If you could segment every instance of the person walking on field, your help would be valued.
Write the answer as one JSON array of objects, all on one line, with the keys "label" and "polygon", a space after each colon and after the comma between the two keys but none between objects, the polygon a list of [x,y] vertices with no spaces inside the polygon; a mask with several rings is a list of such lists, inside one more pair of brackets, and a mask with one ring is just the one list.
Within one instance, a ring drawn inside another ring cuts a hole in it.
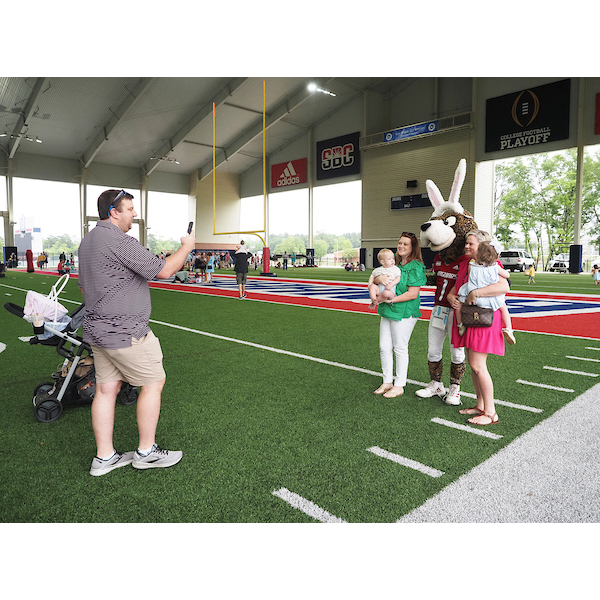
[{"label": "person walking on field", "polygon": [[[98,199],[99,222],[83,239],[79,248],[79,285],[84,297],[86,313],[83,325],[83,340],[92,347],[96,374],[96,390],[91,410],[97,453],[92,462],[90,475],[99,476],[129,464],[138,469],[143,469],[173,466],[181,460],[183,452],[165,450],[156,444],[155,438],[160,412],[162,391],[166,378],[162,362],[163,357],[160,343],[149,327],[151,302],[148,282],[156,278],[167,279],[177,272],[195,245],[194,233],[181,238],[181,247],[164,259],[156,256],[127,234],[137,216],[133,204],[133,196],[125,191],[111,189],[102,193]],[[139,436],[139,445],[136,451],[122,453],[115,450],[113,440],[116,399],[123,381],[141,387],[137,403],[137,420]]]},{"label": "person walking on field", "polygon": [[245,299],[247,296],[245,289],[249,265],[249,260],[252,256],[245,245],[244,240],[242,240],[240,245],[235,253],[235,263],[234,270],[236,273],[236,279],[239,289],[239,294],[240,300]]}]

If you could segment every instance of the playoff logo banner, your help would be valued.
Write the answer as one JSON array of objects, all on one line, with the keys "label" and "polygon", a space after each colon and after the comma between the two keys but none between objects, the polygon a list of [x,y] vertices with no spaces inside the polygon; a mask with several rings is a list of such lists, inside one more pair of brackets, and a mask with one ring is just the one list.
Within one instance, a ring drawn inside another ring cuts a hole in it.
[{"label": "playoff logo banner", "polygon": [[348,175],[360,174],[359,132],[342,136],[318,142],[317,143],[317,180],[327,179],[341,177]]},{"label": "playoff logo banner", "polygon": [[571,83],[570,78],[557,82],[490,99],[486,103],[486,121],[485,152],[491,152],[541,144],[569,138],[570,95]]}]

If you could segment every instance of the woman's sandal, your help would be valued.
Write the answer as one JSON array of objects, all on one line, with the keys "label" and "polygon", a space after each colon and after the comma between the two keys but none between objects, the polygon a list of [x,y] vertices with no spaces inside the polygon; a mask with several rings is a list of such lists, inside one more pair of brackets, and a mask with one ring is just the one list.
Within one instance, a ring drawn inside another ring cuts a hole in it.
[{"label": "woman's sandal", "polygon": [[384,394],[393,387],[392,385],[388,384],[382,384],[379,388],[374,391],[373,393],[379,395]]},{"label": "woman's sandal", "polygon": [[464,415],[474,415],[476,416],[484,414],[484,411],[480,409],[476,406],[473,407],[467,408],[466,408],[458,410],[458,413]]},{"label": "woman's sandal", "polygon": [[404,394],[404,387],[394,386],[391,388],[385,393],[383,395],[384,398],[395,398],[400,396]]},{"label": "woman's sandal", "polygon": [[482,423],[478,423],[471,420],[473,419],[468,419],[468,423],[479,426],[483,426],[487,425],[496,424],[500,421],[499,420],[497,413],[494,413],[494,415],[489,415],[485,413],[481,413],[480,415],[476,415],[475,417],[479,416],[483,416],[490,420],[488,421],[490,422]]}]

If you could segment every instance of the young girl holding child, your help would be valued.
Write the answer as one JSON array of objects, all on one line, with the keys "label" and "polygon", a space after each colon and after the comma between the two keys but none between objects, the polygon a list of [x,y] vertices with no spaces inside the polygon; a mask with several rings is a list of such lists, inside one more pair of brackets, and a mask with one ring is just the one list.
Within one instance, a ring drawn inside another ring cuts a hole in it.
[{"label": "young girl holding child", "polygon": [[[510,277],[509,272],[498,265],[498,254],[494,247],[488,242],[481,242],[478,247],[476,257],[469,265],[469,274],[468,281],[462,285],[458,291],[458,298],[462,304],[470,292],[498,282],[500,276],[506,279]],[[484,308],[492,308],[494,311],[500,309],[502,317],[503,327],[502,332],[506,340],[510,344],[516,343],[512,327],[510,315],[505,302],[505,295],[493,297],[478,297],[477,306]],[[464,335],[466,328],[462,323],[461,308],[455,308],[459,334]]]}]

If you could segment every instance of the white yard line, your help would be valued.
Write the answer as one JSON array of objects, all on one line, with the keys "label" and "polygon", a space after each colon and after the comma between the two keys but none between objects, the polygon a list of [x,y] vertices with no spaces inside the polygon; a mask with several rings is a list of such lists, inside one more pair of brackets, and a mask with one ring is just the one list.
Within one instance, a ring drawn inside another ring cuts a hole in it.
[{"label": "white yard line", "polygon": [[264,345],[219,335],[190,328],[159,321],[150,320],[150,322],[186,331],[213,338],[245,345],[252,347],[277,353],[304,359],[319,363],[373,375],[381,376],[381,372],[376,372],[369,370],[319,358],[272,347]]},{"label": "white yard line", "polygon": [[[340,363],[289,351],[264,345],[219,335],[190,328],[159,321],[151,320],[150,322],[210,337],[253,347],[315,362],[380,377],[383,375],[379,372]],[[495,400],[496,403],[509,407],[524,410],[531,412],[544,412],[540,409],[534,408],[505,401]],[[426,383],[413,380],[407,378],[407,383],[413,384],[425,387]],[[461,395],[477,398],[474,394],[470,394],[462,391]]]},{"label": "white yard line", "polygon": [[283,487],[278,490],[273,491],[272,494],[278,497],[288,503],[294,508],[299,510],[309,516],[321,522],[328,523],[345,523],[347,522],[328,512],[312,502],[295,493],[290,491],[287,488]]},{"label": "white yard line", "polygon": [[[574,392],[574,389],[567,388],[563,388],[546,384],[539,383],[533,382],[517,379],[516,382],[526,385],[559,391],[567,392],[571,393]],[[541,408],[536,410],[541,412]]]},{"label": "white yard line", "polygon": [[579,371],[572,370],[549,366],[543,366],[544,369],[556,371],[571,374],[593,377],[598,377],[599,375],[595,373],[591,373],[587,372]]},{"label": "white yard line", "polygon": [[445,474],[444,472],[408,458],[385,450],[377,446],[366,449],[376,455],[425,474],[435,478],[440,477]]},{"label": "white yard line", "polygon": [[566,358],[583,361],[600,363],[600,359],[589,358],[572,356],[567,355]]},{"label": "white yard line", "polygon": [[[540,413],[544,411],[538,408],[532,407],[525,405],[494,399],[494,403],[504,406],[517,409],[524,410],[529,412]],[[477,398],[475,394],[461,391],[460,394],[462,396],[468,397],[476,400]]]},{"label": "white yard line", "polygon": [[460,430],[477,435],[488,438],[496,440],[500,439],[504,436],[489,432],[489,431],[481,429],[476,429],[473,427],[467,426],[443,419],[435,417],[431,419],[432,422]]}]

